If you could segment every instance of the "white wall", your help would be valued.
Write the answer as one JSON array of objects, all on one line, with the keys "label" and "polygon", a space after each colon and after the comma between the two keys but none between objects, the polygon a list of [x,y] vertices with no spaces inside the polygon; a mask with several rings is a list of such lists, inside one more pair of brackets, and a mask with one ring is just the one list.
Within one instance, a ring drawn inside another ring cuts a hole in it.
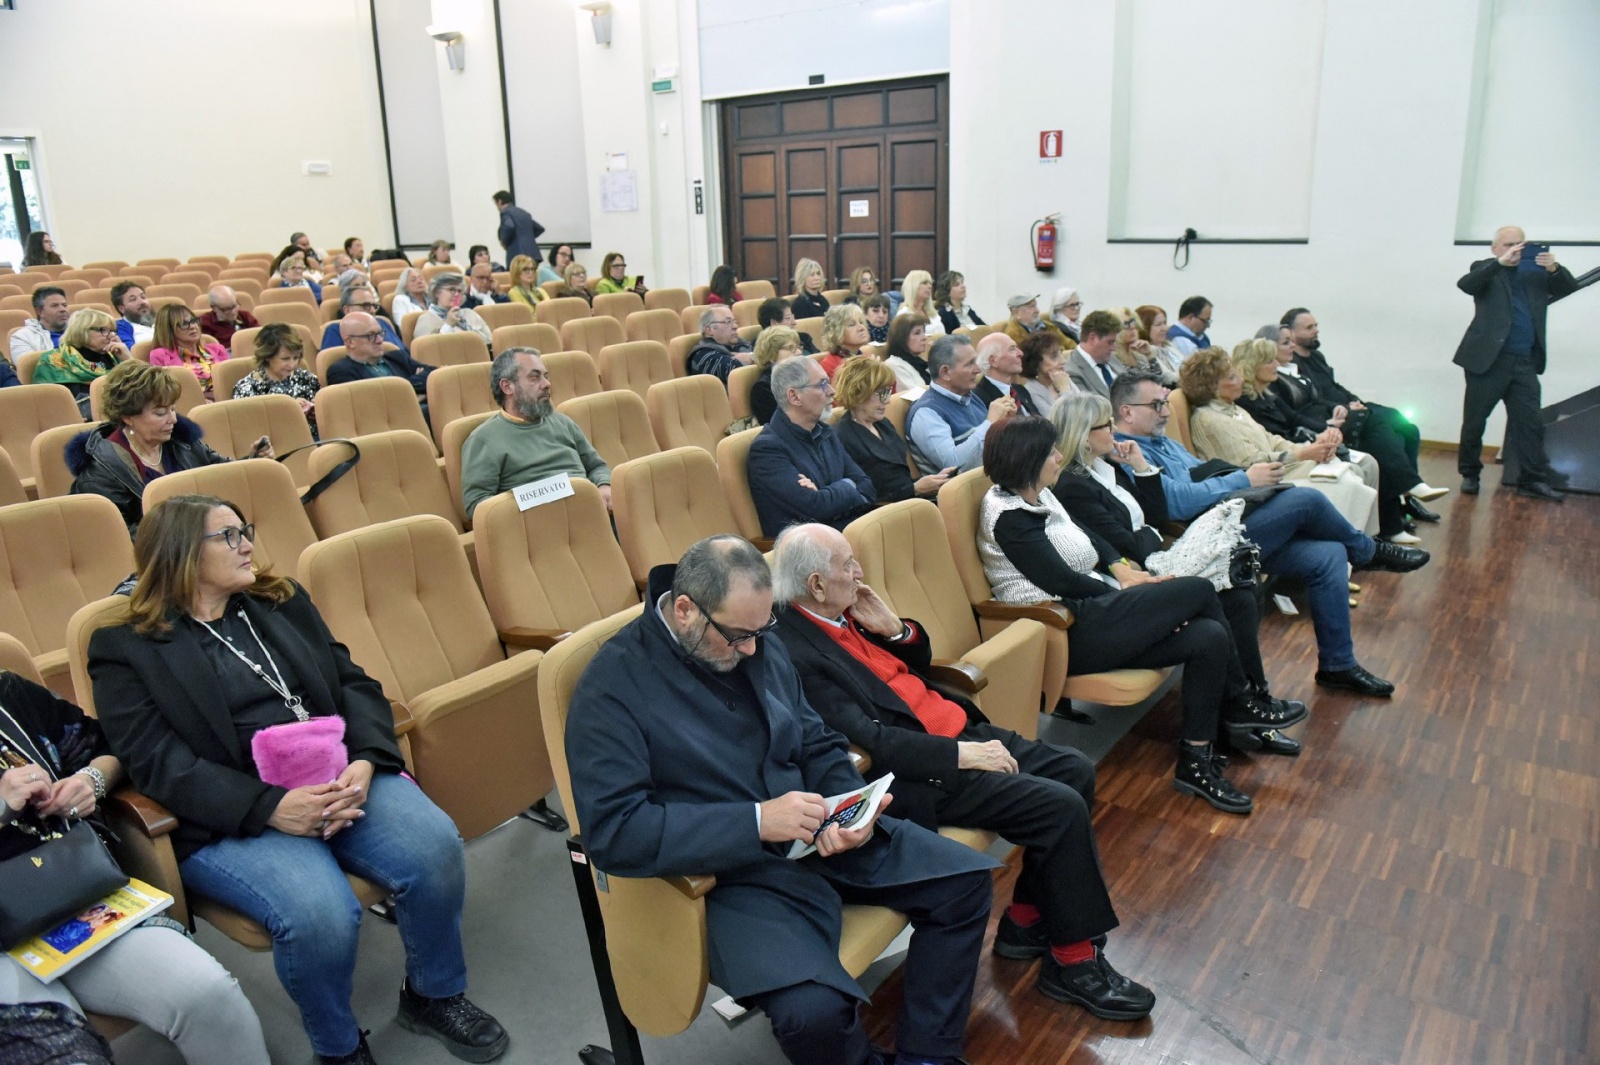
[{"label": "white wall", "polygon": [[[264,4],[226,4],[188,0],[48,0],[0,13],[0,132],[36,135],[51,232],[66,259],[82,261],[278,250],[293,230],[306,230],[320,248],[357,233],[371,247],[389,243],[392,229],[367,8],[365,0],[277,0]],[[332,176],[302,176],[301,160],[330,160]]]},{"label": "white wall", "polygon": [[573,0],[503,0],[500,6],[516,200],[546,228],[543,243],[552,246],[558,242],[587,242],[590,238],[591,199],[585,169],[572,164],[584,153],[583,113],[577,102],[578,51],[573,38]]},{"label": "white wall", "polygon": [[433,21],[430,0],[383,0],[376,8],[386,122],[398,234],[397,243],[412,248],[453,237],[449,174],[444,149],[444,122],[436,55],[440,46],[424,32]]}]

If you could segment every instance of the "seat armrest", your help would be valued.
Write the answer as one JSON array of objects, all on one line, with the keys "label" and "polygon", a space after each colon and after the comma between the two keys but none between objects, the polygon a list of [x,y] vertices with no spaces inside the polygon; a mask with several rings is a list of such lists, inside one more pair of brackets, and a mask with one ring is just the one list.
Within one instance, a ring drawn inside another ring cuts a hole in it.
[{"label": "seat armrest", "polygon": [[852,764],[863,777],[869,772],[873,764],[870,754],[858,746],[850,745],[848,755]]},{"label": "seat armrest", "polygon": [[501,642],[509,647],[515,647],[545,651],[550,649],[557,643],[571,635],[570,630],[529,628],[518,626],[499,631],[498,635]]},{"label": "seat armrest", "polygon": [[394,719],[394,733],[397,739],[413,730],[415,726],[415,721],[406,703],[395,700],[390,700],[392,714]]},{"label": "seat armrest", "polygon": [[775,543],[775,538],[761,537],[755,537],[750,540],[759,552],[765,553],[771,551]]},{"label": "seat armrest", "polygon": [[104,803],[119,821],[135,826],[149,839],[156,839],[170,834],[179,825],[176,816],[154,800],[129,786],[121,786],[107,796]]},{"label": "seat armrest", "polygon": [[988,685],[988,679],[981,668],[970,663],[958,660],[935,660],[929,671],[930,676],[936,683],[948,686],[961,693],[970,696],[978,694]]},{"label": "seat armrest", "polygon": [[677,890],[687,898],[693,900],[701,899],[717,885],[716,876],[708,874],[695,874],[693,875],[667,876],[661,877],[662,880]]},{"label": "seat armrest", "polygon": [[1030,619],[1039,621],[1048,627],[1063,630],[1070,628],[1075,619],[1070,610],[1060,603],[1051,601],[1023,604],[1003,603],[993,599],[976,604],[975,610],[979,617],[1000,620]]}]

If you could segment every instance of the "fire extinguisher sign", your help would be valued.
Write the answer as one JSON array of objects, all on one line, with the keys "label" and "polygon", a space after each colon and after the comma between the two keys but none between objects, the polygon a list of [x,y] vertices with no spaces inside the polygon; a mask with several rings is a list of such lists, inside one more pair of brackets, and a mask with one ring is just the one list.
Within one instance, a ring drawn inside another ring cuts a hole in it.
[{"label": "fire extinguisher sign", "polygon": [[1063,130],[1049,130],[1039,132],[1039,157],[1041,162],[1052,163],[1057,161],[1062,157],[1063,135]]}]

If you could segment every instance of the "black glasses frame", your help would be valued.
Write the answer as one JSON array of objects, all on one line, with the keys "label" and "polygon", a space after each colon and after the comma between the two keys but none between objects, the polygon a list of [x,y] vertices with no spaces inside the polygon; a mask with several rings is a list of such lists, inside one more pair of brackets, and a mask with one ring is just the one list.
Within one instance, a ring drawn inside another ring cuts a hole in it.
[{"label": "black glasses frame", "polygon": [[241,526],[230,526],[212,533],[204,534],[202,539],[222,539],[223,543],[231,550],[237,550],[242,540],[247,540],[252,543],[254,542],[256,527],[253,522],[248,522]]},{"label": "black glasses frame", "polygon": [[770,614],[769,621],[760,628],[749,632],[741,632],[729,629],[716,621],[707,609],[689,596],[691,602],[701,614],[706,621],[730,646],[749,641],[757,641],[777,627],[778,621],[774,612]]}]

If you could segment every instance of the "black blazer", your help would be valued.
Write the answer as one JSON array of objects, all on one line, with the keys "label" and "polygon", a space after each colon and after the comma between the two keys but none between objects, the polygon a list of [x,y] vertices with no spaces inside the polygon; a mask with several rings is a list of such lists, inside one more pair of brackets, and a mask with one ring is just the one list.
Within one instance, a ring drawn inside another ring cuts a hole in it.
[{"label": "black blazer", "polygon": [[[1512,308],[1510,275],[1518,268],[1504,267],[1494,258],[1477,261],[1457,283],[1459,289],[1474,297],[1475,313],[1452,361],[1470,373],[1484,373],[1491,367],[1500,352],[1510,328]],[[1542,373],[1546,365],[1545,343],[1547,307],[1551,300],[1577,290],[1576,280],[1563,265],[1553,273],[1541,269],[1520,272],[1528,299],[1537,345],[1534,353],[1536,373]]]},{"label": "black blazer", "polygon": [[[930,735],[906,703],[884,682],[792,607],[779,611],[778,631],[799,675],[806,699],[827,725],[872,756],[871,776],[894,772],[894,815],[936,830],[936,806],[943,793],[955,792],[960,786],[957,739]],[[857,626],[864,638],[894,655],[925,680],[931,661],[931,645],[922,629],[909,619],[904,619],[915,628],[912,637],[895,645]],[[980,710],[966,698],[940,692],[965,710],[969,724],[988,722]]]},{"label": "black blazer", "polygon": [[[983,402],[986,407],[1005,394],[985,375],[974,390],[974,394]],[[1022,413],[1034,416],[1041,415],[1026,388],[1019,384],[1015,386],[1021,397],[1020,405]]]},{"label": "black blazer", "polygon": [[[1283,405],[1291,410],[1298,422],[1319,432],[1327,427],[1328,419],[1332,416],[1334,404],[1328,404],[1321,401],[1310,384],[1293,374],[1281,373],[1268,390],[1280,400]],[[1281,433],[1277,434],[1292,438],[1292,433]]]},{"label": "black blazer", "polygon": [[[1241,395],[1237,402],[1255,421],[1271,433],[1291,440],[1295,439],[1298,432],[1302,427],[1318,434],[1326,429],[1326,419],[1318,419],[1308,411],[1296,409],[1282,399],[1280,394],[1269,388],[1256,397]],[[1280,374],[1277,380],[1281,381],[1289,375]]]},{"label": "black blazer", "polygon": [[[391,370],[391,376],[407,381],[420,397],[426,398],[426,380],[435,367],[417,362],[403,349],[384,351],[381,357]],[[371,367],[357,360],[346,357],[335,361],[328,369],[328,381],[330,385],[374,378],[378,376]]]},{"label": "black blazer", "polygon": [[1161,474],[1142,477],[1132,476],[1123,465],[1112,463],[1117,483],[1136,498],[1144,512],[1147,528],[1135,530],[1128,510],[1109,489],[1088,473],[1069,468],[1063,471],[1052,489],[1054,495],[1077,525],[1112,545],[1123,556],[1142,565],[1148,555],[1163,548],[1161,536],[1151,526],[1159,526],[1169,520]]},{"label": "black blazer", "polygon": [[846,412],[835,426],[847,453],[874,483],[878,503],[884,503],[913,498],[916,494],[914,478],[907,463],[908,445],[887,418],[876,422],[877,436],[858,423]]},{"label": "black blazer", "polygon": [[[226,694],[192,627],[179,621],[165,635],[139,636],[130,624],[98,630],[90,640],[88,665],[102,728],[134,785],[181,818],[172,838],[178,860],[220,838],[260,835],[286,791],[261,781],[226,709]],[[340,714],[346,721],[345,742],[352,760],[366,758],[381,772],[399,772],[405,767],[394,738],[392,709],[379,684],[352,662],[344,646],[336,642],[310,598],[297,587],[296,594],[280,605],[246,595],[236,597],[293,689],[302,692],[307,710],[314,716]]]},{"label": "black blazer", "polygon": [[1320,350],[1313,350],[1304,355],[1297,353],[1294,360],[1299,370],[1302,381],[1308,385],[1316,399],[1330,408],[1337,405],[1349,406],[1353,402],[1359,402],[1361,397],[1339,384],[1336,380],[1333,369]]}]

